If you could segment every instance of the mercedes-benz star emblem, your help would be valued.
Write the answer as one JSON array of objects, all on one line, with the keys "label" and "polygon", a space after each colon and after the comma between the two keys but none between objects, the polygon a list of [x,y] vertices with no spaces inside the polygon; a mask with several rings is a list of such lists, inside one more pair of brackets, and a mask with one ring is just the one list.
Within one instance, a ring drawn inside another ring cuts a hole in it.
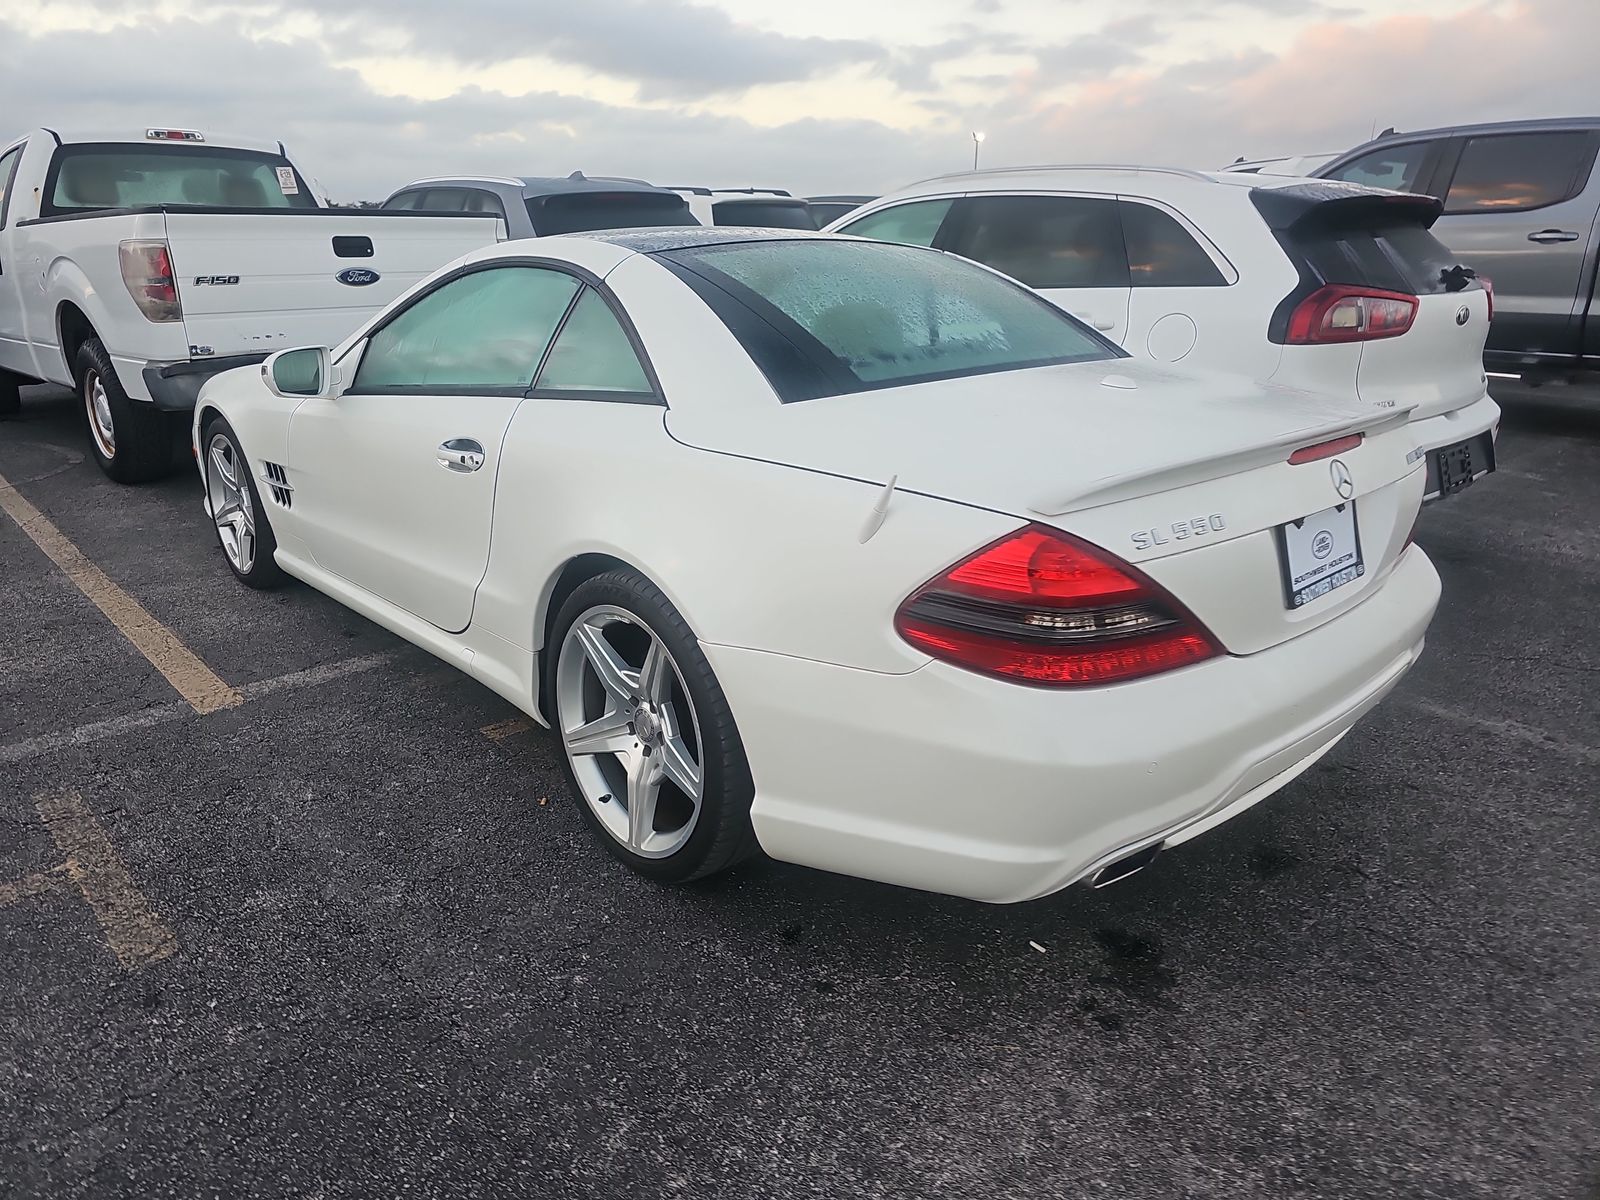
[{"label": "mercedes-benz star emblem", "polygon": [[1340,459],[1334,459],[1330,465],[1330,473],[1334,488],[1341,499],[1348,500],[1353,496],[1355,488],[1352,476],[1347,466]]},{"label": "mercedes-benz star emblem", "polygon": [[1458,326],[1462,326],[1466,324],[1470,318],[1470,310],[1468,306],[1462,305],[1458,310],[1455,317],[1455,321]]}]

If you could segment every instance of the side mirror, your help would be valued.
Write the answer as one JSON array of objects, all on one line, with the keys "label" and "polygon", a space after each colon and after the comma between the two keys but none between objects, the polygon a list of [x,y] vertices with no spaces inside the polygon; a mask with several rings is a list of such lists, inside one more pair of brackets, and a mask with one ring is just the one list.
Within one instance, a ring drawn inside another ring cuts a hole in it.
[{"label": "side mirror", "polygon": [[290,398],[308,397],[334,399],[342,389],[328,347],[306,347],[275,352],[266,358],[261,367],[263,380],[270,391],[279,397]]}]

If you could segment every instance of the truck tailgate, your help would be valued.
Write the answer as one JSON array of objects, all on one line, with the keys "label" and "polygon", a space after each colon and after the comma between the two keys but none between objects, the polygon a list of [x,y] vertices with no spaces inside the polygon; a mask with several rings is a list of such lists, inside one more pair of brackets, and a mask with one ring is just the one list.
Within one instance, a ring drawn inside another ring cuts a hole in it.
[{"label": "truck tailgate", "polygon": [[167,237],[191,358],[218,357],[307,345],[336,345],[367,317],[443,265],[499,239],[501,222],[489,214],[437,216],[371,213],[356,209],[219,213],[168,211],[165,216]]}]

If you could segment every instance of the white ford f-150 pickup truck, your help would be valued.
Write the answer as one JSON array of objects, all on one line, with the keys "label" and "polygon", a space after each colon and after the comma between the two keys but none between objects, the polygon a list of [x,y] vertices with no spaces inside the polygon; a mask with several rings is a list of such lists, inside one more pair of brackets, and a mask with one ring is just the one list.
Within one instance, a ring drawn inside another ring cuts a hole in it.
[{"label": "white ford f-150 pickup truck", "polygon": [[0,147],[0,418],[19,412],[18,385],[41,380],[74,388],[84,410],[92,453],[109,476],[124,483],[154,479],[170,470],[201,384],[220,371],[259,361],[274,350],[310,344],[337,344],[366,317],[449,261],[504,237],[502,220],[487,214],[435,215],[329,208],[282,144],[190,130],[150,128],[107,136],[74,136],[41,128]]}]

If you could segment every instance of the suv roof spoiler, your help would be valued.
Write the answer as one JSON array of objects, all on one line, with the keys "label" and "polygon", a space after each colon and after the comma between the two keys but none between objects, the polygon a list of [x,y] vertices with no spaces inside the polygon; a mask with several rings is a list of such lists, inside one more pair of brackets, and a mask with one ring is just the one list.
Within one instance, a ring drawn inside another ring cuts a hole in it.
[{"label": "suv roof spoiler", "polygon": [[1258,188],[1251,191],[1252,201],[1269,227],[1276,232],[1302,231],[1377,223],[1412,222],[1429,229],[1442,213],[1442,201],[1430,195],[1386,191],[1338,181],[1317,181],[1276,188]]}]

